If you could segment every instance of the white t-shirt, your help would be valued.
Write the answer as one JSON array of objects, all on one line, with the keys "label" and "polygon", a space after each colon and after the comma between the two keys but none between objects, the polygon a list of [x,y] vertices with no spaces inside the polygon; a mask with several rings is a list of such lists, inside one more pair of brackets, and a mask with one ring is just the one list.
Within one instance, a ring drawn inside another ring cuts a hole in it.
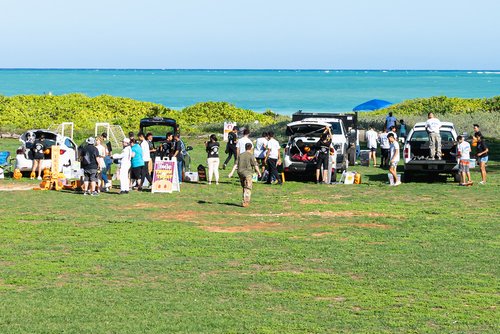
[{"label": "white t-shirt", "polygon": [[262,137],[261,137],[256,140],[256,142],[254,152],[254,157],[257,158],[261,159],[265,158],[267,148],[267,144],[268,142],[266,138]]},{"label": "white t-shirt", "polygon": [[470,158],[470,154],[471,148],[469,143],[465,141],[463,141],[463,142],[459,144],[457,148],[460,155],[460,159],[467,160],[471,159]]},{"label": "white t-shirt", "polygon": [[150,151],[148,142],[145,140],[143,140],[140,145],[142,150],[143,161],[146,162],[151,161]]},{"label": "white t-shirt", "polygon": [[253,147],[253,146],[252,142],[248,137],[244,136],[242,138],[238,140],[237,145],[238,150],[239,148],[239,152],[240,154],[246,151],[245,147],[247,143],[248,143],[252,144],[252,149]]},{"label": "white t-shirt", "polygon": [[279,157],[280,144],[279,143],[276,139],[272,138],[268,141],[267,149],[268,147],[269,153],[269,158],[274,159],[278,159]]},{"label": "white t-shirt", "polygon": [[397,134],[395,132],[389,131],[388,134],[391,133],[392,133],[395,139],[397,140],[398,138]]},{"label": "white t-shirt", "polygon": [[441,125],[441,122],[436,118],[431,118],[427,120],[425,126],[428,132],[432,133],[436,133],[439,134]]},{"label": "white t-shirt", "polygon": [[387,133],[383,132],[384,133],[381,133],[379,137],[380,139],[380,144],[381,148],[385,149],[389,149],[390,148],[390,144],[388,139],[387,137]]},{"label": "white t-shirt", "polygon": [[367,146],[369,149],[372,148],[377,148],[377,140],[378,136],[376,131],[372,130],[368,130],[366,133]]},{"label": "white t-shirt", "polygon": [[[394,142],[390,144],[390,160],[396,162],[397,162],[400,160],[400,156],[399,152],[400,146],[398,142],[396,141],[394,141]],[[396,150],[397,152],[397,157],[396,154]]]},{"label": "white t-shirt", "polygon": [[102,145],[97,145],[96,147],[98,151],[99,155],[99,157],[97,157],[97,161],[100,168],[104,168],[106,166],[104,161],[104,157],[107,155],[106,150],[106,148]]}]

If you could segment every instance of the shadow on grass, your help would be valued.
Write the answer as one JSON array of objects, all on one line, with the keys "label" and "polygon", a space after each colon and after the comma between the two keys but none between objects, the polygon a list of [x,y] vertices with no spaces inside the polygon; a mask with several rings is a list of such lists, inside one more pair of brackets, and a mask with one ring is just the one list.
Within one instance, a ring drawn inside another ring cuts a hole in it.
[{"label": "shadow on grass", "polygon": [[219,205],[223,205],[237,207],[241,207],[241,205],[236,203],[228,202],[214,202],[202,200],[198,200],[197,203],[200,204]]}]

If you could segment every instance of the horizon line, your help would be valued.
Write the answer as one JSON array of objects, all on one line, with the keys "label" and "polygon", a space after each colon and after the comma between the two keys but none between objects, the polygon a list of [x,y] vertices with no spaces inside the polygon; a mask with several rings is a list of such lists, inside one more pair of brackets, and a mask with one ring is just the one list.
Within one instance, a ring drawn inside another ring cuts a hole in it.
[{"label": "horizon line", "polygon": [[500,69],[394,69],[382,68],[378,69],[348,68],[343,69],[341,68],[134,68],[116,67],[118,68],[98,67],[40,67],[0,67],[0,70],[144,70],[151,71],[149,70],[164,71],[371,71],[375,72],[388,71],[423,71],[446,72],[462,72],[471,71],[494,72],[500,71]]}]

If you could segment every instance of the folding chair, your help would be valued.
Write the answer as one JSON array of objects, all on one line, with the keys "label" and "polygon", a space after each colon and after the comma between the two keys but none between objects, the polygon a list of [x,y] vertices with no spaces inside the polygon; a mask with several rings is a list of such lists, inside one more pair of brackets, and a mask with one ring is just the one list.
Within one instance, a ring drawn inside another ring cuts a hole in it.
[{"label": "folding chair", "polygon": [[4,171],[8,170],[9,173],[12,173],[12,165],[11,161],[14,159],[10,159],[10,152],[6,151],[0,151],[0,169],[2,169],[0,172],[0,178],[3,178],[4,172]]}]

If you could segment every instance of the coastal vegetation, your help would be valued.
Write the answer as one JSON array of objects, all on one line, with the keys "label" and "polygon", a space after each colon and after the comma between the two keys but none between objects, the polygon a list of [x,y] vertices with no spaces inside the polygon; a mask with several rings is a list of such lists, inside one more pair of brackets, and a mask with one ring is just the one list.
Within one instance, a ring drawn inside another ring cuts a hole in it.
[{"label": "coastal vegetation", "polygon": [[[279,134],[284,131],[284,125],[290,120],[289,116],[278,115],[270,110],[260,113],[238,107],[228,102],[201,102],[177,111],[159,104],[106,95],[91,97],[81,94],[57,95],[23,95],[8,97],[0,95],[0,130],[17,132],[32,128],[46,128],[62,122],[74,122],[78,134],[93,129],[95,122],[107,122],[120,125],[127,130],[136,130],[139,120],[144,117],[160,116],[173,118],[177,120],[184,134],[197,134],[220,131],[223,121],[232,121],[242,125],[249,126],[252,130],[271,129]],[[468,131],[472,123],[479,123],[487,136],[500,138],[500,130],[497,123],[500,114],[500,96],[481,99],[466,99],[441,96],[408,100],[374,112],[363,112],[359,114],[360,124],[365,129],[370,123],[381,129],[384,117],[391,110],[398,119],[403,118],[410,127],[416,122],[425,120],[427,113],[431,111],[443,120],[454,122],[460,131]]]}]

